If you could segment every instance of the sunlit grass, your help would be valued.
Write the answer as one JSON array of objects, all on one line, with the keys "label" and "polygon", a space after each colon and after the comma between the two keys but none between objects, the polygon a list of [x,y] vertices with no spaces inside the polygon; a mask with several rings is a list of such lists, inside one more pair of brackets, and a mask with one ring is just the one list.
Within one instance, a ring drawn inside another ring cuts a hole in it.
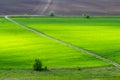
[{"label": "sunlit grass", "polygon": [[0,68],[7,68],[5,69],[12,68],[32,68],[32,66],[34,59],[38,58],[42,60],[44,66],[48,66],[50,68],[65,68],[82,67],[88,67],[103,66],[110,65],[102,61],[84,53],[77,51],[71,48],[65,46],[61,44],[57,43],[53,41],[40,36],[34,33],[12,23],[2,18],[1,17],[0,28]]},{"label": "sunlit grass", "polygon": [[28,26],[41,31],[51,36],[64,41],[71,43],[75,45],[91,51],[104,57],[114,61],[120,63],[120,44],[120,22],[119,24],[120,20],[119,16],[118,18],[110,17],[112,18],[101,18],[103,17],[95,18],[96,17],[88,19],[82,18],[40,18],[18,19],[14,19],[16,20],[23,24],[28,25]]}]

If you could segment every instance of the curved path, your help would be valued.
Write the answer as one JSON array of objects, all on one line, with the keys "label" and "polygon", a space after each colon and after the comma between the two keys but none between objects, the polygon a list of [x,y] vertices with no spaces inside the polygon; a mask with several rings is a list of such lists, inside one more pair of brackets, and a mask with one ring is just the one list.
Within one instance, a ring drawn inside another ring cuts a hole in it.
[{"label": "curved path", "polygon": [[83,52],[92,56],[99,59],[109,63],[110,64],[111,64],[116,67],[120,69],[120,64],[108,59],[96,54],[91,52],[87,50],[76,46],[69,43],[63,41],[50,36],[42,32],[35,29],[29,27],[25,25],[21,24],[7,16],[5,16],[6,19],[19,26],[33,32],[39,35],[54,41],[67,46],[72,48],[78,51]]}]

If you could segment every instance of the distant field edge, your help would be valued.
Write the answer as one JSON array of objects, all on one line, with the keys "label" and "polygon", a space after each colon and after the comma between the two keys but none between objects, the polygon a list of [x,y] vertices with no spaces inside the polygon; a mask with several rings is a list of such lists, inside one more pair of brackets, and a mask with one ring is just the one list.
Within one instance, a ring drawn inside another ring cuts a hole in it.
[{"label": "distant field edge", "polygon": [[[46,17],[51,18],[49,15],[0,15],[0,18],[5,18],[3,17],[8,16],[14,18],[23,18],[21,17],[26,18],[32,17],[39,18],[48,18]],[[67,17],[69,18],[76,17],[83,17],[80,15],[81,16],[72,15],[68,16],[64,15],[57,15],[52,18],[56,17],[55,18],[59,17],[57,18],[61,17],[59,18],[63,17]],[[120,18],[120,14],[118,17],[118,15],[114,16],[105,16],[107,15],[103,16],[104,15],[99,16],[93,15],[89,15],[92,17],[107,17],[105,18],[109,17],[107,18],[113,17],[118,18],[116,17]]]}]

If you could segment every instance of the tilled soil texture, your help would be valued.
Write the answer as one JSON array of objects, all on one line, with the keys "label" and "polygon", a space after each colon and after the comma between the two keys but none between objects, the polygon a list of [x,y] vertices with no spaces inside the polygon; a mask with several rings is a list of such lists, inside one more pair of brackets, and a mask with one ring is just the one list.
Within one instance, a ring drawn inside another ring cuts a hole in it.
[{"label": "tilled soil texture", "polygon": [[[61,15],[81,15],[82,13],[86,13],[92,15],[120,15],[120,0],[51,0],[50,5],[44,12],[45,15],[49,13],[50,11],[54,11],[56,14]],[[40,15],[43,10],[48,3],[49,0],[0,0],[0,15],[6,15],[10,14],[14,15],[19,14],[17,15],[29,14]]]}]

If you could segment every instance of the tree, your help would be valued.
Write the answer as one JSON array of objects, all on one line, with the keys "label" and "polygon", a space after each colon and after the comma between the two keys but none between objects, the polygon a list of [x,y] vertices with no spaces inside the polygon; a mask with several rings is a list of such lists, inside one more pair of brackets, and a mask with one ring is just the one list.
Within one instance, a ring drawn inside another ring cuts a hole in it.
[{"label": "tree", "polygon": [[33,65],[34,70],[37,71],[42,71],[43,70],[42,65],[42,64],[41,60],[37,59],[35,59],[35,63]]},{"label": "tree", "polygon": [[54,17],[55,15],[56,14],[52,11],[50,11],[49,15],[50,17]]},{"label": "tree", "polygon": [[91,16],[87,15],[86,18],[89,19],[90,17]]},{"label": "tree", "polygon": [[84,13],[83,12],[82,17],[89,19],[90,17],[88,14]]},{"label": "tree", "polygon": [[46,65],[44,69],[46,72],[48,69]]},{"label": "tree", "polygon": [[87,15],[88,14],[84,13],[83,12],[82,17],[86,17]]}]

